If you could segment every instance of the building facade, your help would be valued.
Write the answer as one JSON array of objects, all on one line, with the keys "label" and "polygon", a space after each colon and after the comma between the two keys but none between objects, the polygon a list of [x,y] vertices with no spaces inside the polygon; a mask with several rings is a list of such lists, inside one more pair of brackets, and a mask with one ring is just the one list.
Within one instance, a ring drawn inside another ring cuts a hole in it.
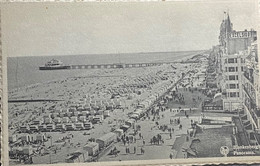
[{"label": "building facade", "polygon": [[233,25],[231,22],[229,15],[225,13],[225,17],[221,24],[220,28],[219,43],[219,51],[217,55],[217,64],[219,79],[218,83],[220,90],[221,88],[223,103],[223,109],[226,111],[236,111],[244,107],[244,103],[243,86],[244,74],[246,65],[245,60],[248,55],[248,48],[257,40],[256,36],[257,32],[252,29],[249,31],[246,30],[242,31],[237,31],[233,30]]},{"label": "building facade", "polygon": [[247,116],[247,120],[249,120],[251,125],[250,128],[254,131],[260,132],[260,98],[259,77],[259,69],[257,47],[257,43],[255,40],[254,44],[253,42],[249,48],[248,46],[248,52],[247,50],[248,55],[245,59],[245,69],[243,75],[243,97],[244,103],[243,101],[245,113]]}]

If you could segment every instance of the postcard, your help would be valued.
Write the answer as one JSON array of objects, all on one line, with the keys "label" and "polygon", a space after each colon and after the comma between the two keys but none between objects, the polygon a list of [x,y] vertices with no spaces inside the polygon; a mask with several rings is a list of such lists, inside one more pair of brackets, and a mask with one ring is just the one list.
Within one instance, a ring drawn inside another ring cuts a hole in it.
[{"label": "postcard", "polygon": [[1,31],[3,84],[2,82],[3,122],[2,161],[4,165],[70,165],[74,163],[78,165],[157,165],[227,163],[249,163],[260,162],[260,97],[257,31],[259,27],[259,12],[257,0],[203,1],[121,2],[109,3],[105,2],[59,3],[52,2],[26,3],[1,3]]}]

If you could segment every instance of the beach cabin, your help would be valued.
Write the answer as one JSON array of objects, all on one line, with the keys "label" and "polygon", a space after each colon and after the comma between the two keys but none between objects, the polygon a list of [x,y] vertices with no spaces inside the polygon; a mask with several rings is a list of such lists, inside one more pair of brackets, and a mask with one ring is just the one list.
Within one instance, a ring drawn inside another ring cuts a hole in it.
[{"label": "beach cabin", "polygon": [[99,110],[95,113],[98,115],[103,115],[104,111],[103,110]]},{"label": "beach cabin", "polygon": [[43,120],[39,119],[35,120],[31,123],[34,125],[41,125],[43,122]]},{"label": "beach cabin", "polygon": [[109,102],[105,101],[103,102],[103,106],[109,106]]},{"label": "beach cabin", "polygon": [[75,111],[73,114],[73,116],[77,116],[75,117],[79,116],[80,112],[79,111]]},{"label": "beach cabin", "polygon": [[30,125],[30,131],[35,132],[37,132],[39,130],[38,125]]},{"label": "beach cabin", "polygon": [[69,117],[63,117],[62,119],[62,123],[69,123],[70,120]]},{"label": "beach cabin", "polygon": [[95,116],[91,115],[89,117],[88,115],[88,120],[90,121],[94,121],[93,120]]},{"label": "beach cabin", "polygon": [[105,118],[106,117],[109,117],[110,115],[110,111],[109,110],[105,110],[103,114]]},{"label": "beach cabin", "polygon": [[69,112],[67,113],[66,114],[67,117],[72,117],[73,116],[73,112]]},{"label": "beach cabin", "polygon": [[30,127],[27,125],[22,126],[20,127],[20,131],[23,133],[28,133],[30,131]]},{"label": "beach cabin", "polygon": [[59,117],[55,117],[53,120],[54,123],[61,123],[61,118]]},{"label": "beach cabin", "polygon": [[116,108],[121,108],[122,106],[122,104],[120,100],[116,100],[114,101],[115,105]]},{"label": "beach cabin", "polygon": [[87,160],[88,152],[85,153],[85,154],[81,152],[73,152],[72,154],[71,152],[65,160],[66,163],[81,163],[85,162],[86,158]]},{"label": "beach cabin", "polygon": [[94,156],[98,154],[99,150],[99,144],[95,142],[90,142],[86,144],[86,145],[82,148],[87,151],[89,156]]},{"label": "beach cabin", "polygon": [[58,112],[54,112],[53,114],[52,112],[52,118],[55,118],[59,116],[59,113]]},{"label": "beach cabin", "polygon": [[53,114],[45,114],[44,116],[43,114],[43,119],[47,118],[51,118],[51,115]]},{"label": "beach cabin", "polygon": [[67,113],[62,112],[59,114],[59,118],[60,116],[62,118],[67,116]]},{"label": "beach cabin", "polygon": [[75,123],[75,126],[76,130],[83,130],[84,128],[84,124],[82,123]]},{"label": "beach cabin", "polygon": [[108,146],[116,140],[116,134],[112,132],[110,132],[106,134],[101,137],[96,139],[96,141],[99,145],[99,149],[102,149]]},{"label": "beach cabin", "polygon": [[84,128],[87,130],[89,130],[93,128],[93,126],[91,122],[87,123],[84,123]]},{"label": "beach cabin", "polygon": [[69,112],[73,112],[77,111],[76,107],[70,107],[69,110]]},{"label": "beach cabin", "polygon": [[74,124],[72,123],[68,123],[70,124],[66,124],[66,130],[69,131],[74,131],[76,128]]},{"label": "beach cabin", "polygon": [[123,135],[124,132],[123,129],[117,129],[113,131],[119,138],[122,134]]},{"label": "beach cabin", "polygon": [[45,134],[41,133],[40,134],[36,134],[36,136],[35,141],[40,142],[45,142],[47,139]]},{"label": "beach cabin", "polygon": [[9,157],[12,159],[16,159],[17,157],[17,155],[22,154],[22,147],[11,147],[11,149],[9,151]]},{"label": "beach cabin", "polygon": [[31,138],[29,134],[22,134],[20,137],[21,140],[25,142],[30,142],[31,140]]},{"label": "beach cabin", "polygon": [[55,131],[55,125],[53,124],[48,124],[46,127],[46,131]]},{"label": "beach cabin", "polygon": [[95,115],[96,113],[97,112],[93,109],[91,110],[90,111],[90,115]]},{"label": "beach cabin", "polygon": [[65,131],[66,129],[66,128],[65,124],[57,124],[56,127],[56,131]]},{"label": "beach cabin", "polygon": [[52,118],[48,117],[46,118],[44,118],[44,122],[45,124],[49,124],[52,123]]},{"label": "beach cabin", "polygon": [[89,113],[90,115],[89,111],[82,111],[81,115],[82,113],[82,116],[87,116]]},{"label": "beach cabin", "polygon": [[101,110],[106,110],[106,106],[104,105],[103,105],[98,108]]},{"label": "beach cabin", "polygon": [[43,124],[38,126],[40,132],[41,131],[43,132],[46,131],[46,126],[47,125]]},{"label": "beach cabin", "polygon": [[86,122],[86,116],[83,115],[79,117],[79,121],[84,122]]},{"label": "beach cabin", "polygon": [[89,105],[90,106],[86,106],[85,109],[86,111],[90,111],[91,110],[91,106]]},{"label": "beach cabin", "polygon": [[71,108],[69,109],[64,108],[63,110],[62,108],[62,113],[68,113]]},{"label": "beach cabin", "polygon": [[28,155],[28,156],[33,154],[33,150],[32,146],[25,146],[23,147],[22,148],[22,154],[24,155]]},{"label": "beach cabin", "polygon": [[78,112],[81,112],[85,110],[83,106],[79,106],[77,109]]},{"label": "beach cabin", "polygon": [[9,138],[9,142],[12,143],[16,142],[18,138],[17,135],[13,134],[14,135],[10,135]]},{"label": "beach cabin", "polygon": [[96,104],[96,106],[100,108],[101,107],[103,106],[102,101],[97,101]]},{"label": "beach cabin", "polygon": [[74,116],[70,118],[71,122],[74,122],[72,123],[78,122],[78,120],[77,116]]},{"label": "beach cabin", "polygon": [[104,118],[103,115],[96,115],[93,119],[93,123],[101,123],[102,122]]}]

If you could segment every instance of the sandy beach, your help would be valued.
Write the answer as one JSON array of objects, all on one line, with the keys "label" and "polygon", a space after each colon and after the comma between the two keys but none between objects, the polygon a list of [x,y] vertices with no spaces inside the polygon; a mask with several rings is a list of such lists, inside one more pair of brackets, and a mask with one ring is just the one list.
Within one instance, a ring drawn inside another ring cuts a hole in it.
[{"label": "sandy beach", "polygon": [[[207,97],[199,90],[205,86],[205,76],[199,72],[206,70],[207,64],[205,57],[196,57],[202,63],[189,63],[188,60],[184,63],[163,64],[158,66],[126,69],[112,69],[106,70],[102,69],[88,70],[82,75],[35,85],[10,92],[9,95],[9,100],[31,100],[31,102],[20,102],[9,103],[9,134],[19,136],[23,135],[20,130],[21,126],[26,126],[36,121],[42,121],[47,117],[51,117],[51,123],[56,124],[65,122],[54,122],[55,116],[61,116],[71,108],[88,110],[84,122],[91,121],[91,112],[105,111],[111,104],[110,115],[97,124],[93,124],[93,129],[89,130],[70,131],[62,132],[55,131],[49,132],[43,132],[48,139],[39,146],[34,147],[32,159],[33,163],[57,163],[64,162],[70,153],[77,151],[83,151],[83,146],[89,143],[89,140],[98,138],[105,134],[121,127],[127,120],[131,119],[130,116],[137,108],[140,103],[154,96],[158,96],[156,100],[149,105],[149,111],[140,119],[136,119],[135,126],[141,126],[138,130],[134,127],[129,128],[124,134],[124,136],[134,137],[135,142],[129,143],[124,143],[121,141],[116,141],[96,159],[99,161],[110,161],[160,159],[173,158],[184,158],[187,152],[183,152],[188,132],[193,130],[192,123],[200,121],[201,103]],[[162,142],[155,144],[151,143],[151,138],[160,134]],[[169,90],[173,91],[177,91],[176,98],[166,98],[165,96],[169,95]],[[116,156],[108,154],[113,147],[120,151]],[[77,111],[78,115],[76,122],[82,122],[79,118],[83,111]],[[19,143],[9,145],[13,148],[24,144]],[[151,110],[160,109],[158,115],[152,113]],[[47,100],[43,102],[32,101],[37,99]],[[168,99],[165,104],[159,104],[164,99]],[[73,123],[72,117],[65,123]],[[161,130],[163,126],[167,126],[167,130]],[[130,152],[126,152],[126,148],[130,148]],[[184,115],[183,110],[187,110]],[[33,135],[38,132],[32,132]],[[89,156],[88,160],[93,157]],[[141,149],[144,150],[141,154]]]}]

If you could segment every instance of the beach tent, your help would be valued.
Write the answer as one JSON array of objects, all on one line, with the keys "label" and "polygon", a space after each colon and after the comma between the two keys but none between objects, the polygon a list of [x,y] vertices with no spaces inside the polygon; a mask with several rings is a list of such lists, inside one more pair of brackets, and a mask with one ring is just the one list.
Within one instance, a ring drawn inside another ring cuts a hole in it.
[{"label": "beach tent", "polygon": [[126,131],[131,127],[127,125],[123,125],[119,128],[121,129],[125,132]]},{"label": "beach tent", "polygon": [[135,120],[134,119],[130,119],[126,121],[125,120],[125,124],[131,127],[132,126],[135,124]]},{"label": "beach tent", "polygon": [[140,115],[136,114],[132,114],[131,113],[130,118],[137,119],[138,119]]},{"label": "beach tent", "polygon": [[124,132],[124,130],[122,129],[117,129],[113,131],[117,136],[121,136]]}]

